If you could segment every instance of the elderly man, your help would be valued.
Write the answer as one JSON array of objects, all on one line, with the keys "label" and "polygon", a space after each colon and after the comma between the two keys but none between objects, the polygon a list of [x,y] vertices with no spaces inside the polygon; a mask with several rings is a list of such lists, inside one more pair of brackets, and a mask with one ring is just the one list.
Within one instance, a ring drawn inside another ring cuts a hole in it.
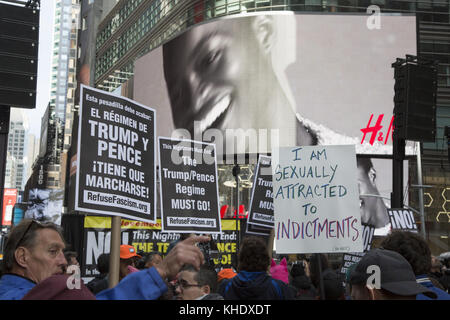
[{"label": "elderly man", "polygon": [[62,274],[67,264],[63,251],[65,246],[61,231],[57,226],[52,223],[41,223],[35,220],[24,220],[13,229],[9,235],[4,252],[3,268],[4,274],[0,281],[0,299],[20,299],[31,289],[38,283],[55,274]]},{"label": "elderly man", "polygon": [[[0,281],[0,299],[7,300],[15,300],[22,299],[35,285],[56,274],[62,274],[67,263],[63,252],[65,245],[61,230],[53,223],[41,223],[37,221],[25,219],[18,225],[12,229],[9,235],[4,252],[3,269],[4,274]],[[198,268],[204,263],[203,255],[195,243],[209,241],[209,237],[200,237],[191,238],[178,244],[164,260],[161,265],[130,274],[115,287],[101,292],[96,297],[97,299],[108,300],[133,299],[137,300],[144,299],[156,299],[168,290],[164,280],[174,278],[184,264],[191,264]]]}]

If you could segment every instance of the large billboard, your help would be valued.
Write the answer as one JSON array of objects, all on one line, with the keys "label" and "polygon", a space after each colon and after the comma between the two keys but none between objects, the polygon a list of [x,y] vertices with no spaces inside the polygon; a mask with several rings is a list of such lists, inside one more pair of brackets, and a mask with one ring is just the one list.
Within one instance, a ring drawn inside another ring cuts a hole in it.
[{"label": "large billboard", "polygon": [[[314,145],[355,145],[357,156],[357,174],[360,196],[361,222],[382,229],[389,224],[385,201],[377,189],[377,181],[392,181],[392,169],[384,171],[385,165],[378,167],[370,158],[378,157],[385,158],[392,156],[394,77],[392,63],[408,54],[416,55],[416,17],[406,15],[380,15],[379,28],[369,25],[370,15],[346,14],[295,14],[291,12],[251,14],[229,16],[194,26],[135,61],[133,99],[147,105],[155,106],[158,124],[157,135],[215,143],[219,164],[223,161],[233,164],[234,157],[230,155],[247,153],[254,156],[252,163],[257,163],[257,154],[272,153],[272,148]],[[415,151],[408,141],[406,153],[410,155]]]},{"label": "large billboard", "polygon": [[[392,127],[394,84],[392,63],[406,54],[416,54],[416,20],[415,16],[381,15],[379,29],[368,27],[369,15],[339,15],[295,14],[283,13],[231,16],[194,26],[136,61],[134,73],[134,99],[144,104],[156,106],[159,136],[172,136],[174,128],[186,138],[219,144],[217,128],[226,143],[217,146],[217,153],[270,153],[273,147],[320,144],[325,145],[355,144],[357,154],[392,154]],[[407,153],[411,154],[413,149],[408,146]]]}]

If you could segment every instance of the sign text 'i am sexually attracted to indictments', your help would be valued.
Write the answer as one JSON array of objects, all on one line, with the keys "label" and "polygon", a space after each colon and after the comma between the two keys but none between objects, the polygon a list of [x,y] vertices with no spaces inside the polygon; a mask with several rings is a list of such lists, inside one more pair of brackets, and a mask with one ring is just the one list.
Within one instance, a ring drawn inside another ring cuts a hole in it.
[{"label": "sign text 'i am sexually attracted to indictments'", "polygon": [[275,224],[275,234],[277,253],[309,253],[362,252],[362,233],[357,180],[356,175],[356,160],[355,147],[351,145],[342,146],[321,146],[287,147],[275,149],[272,155],[273,189]]},{"label": "sign text 'i am sexually attracted to indictments'", "polygon": [[80,98],[80,117],[78,142],[76,200],[76,210],[107,215],[114,215],[137,220],[152,222],[156,221],[155,190],[155,177],[156,173],[155,160],[155,111],[134,101],[99,90],[85,86],[81,86]]}]

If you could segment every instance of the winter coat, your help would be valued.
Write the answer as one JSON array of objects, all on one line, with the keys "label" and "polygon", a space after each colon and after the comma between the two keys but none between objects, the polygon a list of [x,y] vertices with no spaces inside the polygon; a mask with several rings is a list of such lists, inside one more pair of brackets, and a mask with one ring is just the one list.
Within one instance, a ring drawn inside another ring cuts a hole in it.
[{"label": "winter coat", "polygon": [[415,277],[418,283],[428,288],[437,294],[437,298],[435,299],[428,297],[423,294],[419,294],[416,296],[416,300],[450,300],[450,294],[434,286],[430,280],[426,275],[420,275]]},{"label": "winter coat", "polygon": [[221,282],[218,293],[223,296],[225,300],[291,300],[295,299],[294,292],[282,281],[274,279],[265,272],[253,272],[241,271],[233,279],[226,279]]}]

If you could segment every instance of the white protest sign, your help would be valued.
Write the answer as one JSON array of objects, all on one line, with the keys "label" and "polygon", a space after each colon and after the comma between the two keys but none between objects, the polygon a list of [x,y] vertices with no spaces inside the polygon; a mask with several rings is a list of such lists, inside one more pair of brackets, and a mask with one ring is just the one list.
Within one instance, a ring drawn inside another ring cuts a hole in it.
[{"label": "white protest sign", "polygon": [[326,253],[349,252],[363,252],[361,220],[359,208],[359,195],[357,181],[357,172],[355,148],[352,144],[344,146],[312,146],[279,148],[273,150],[272,165],[275,226],[275,234],[277,253]]}]

